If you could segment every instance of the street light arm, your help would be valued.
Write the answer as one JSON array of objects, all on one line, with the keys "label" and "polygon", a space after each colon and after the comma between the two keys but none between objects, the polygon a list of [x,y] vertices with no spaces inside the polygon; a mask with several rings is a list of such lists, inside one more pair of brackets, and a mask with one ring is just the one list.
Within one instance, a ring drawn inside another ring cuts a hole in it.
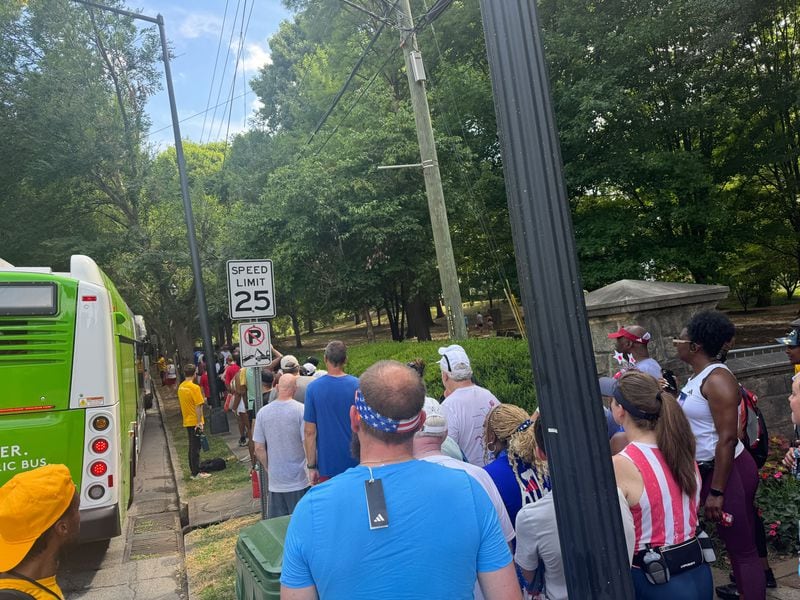
[{"label": "street light arm", "polygon": [[71,0],[74,2],[91,7],[138,19],[150,22],[154,24],[158,24],[158,19],[143,14],[108,6],[85,0]]}]

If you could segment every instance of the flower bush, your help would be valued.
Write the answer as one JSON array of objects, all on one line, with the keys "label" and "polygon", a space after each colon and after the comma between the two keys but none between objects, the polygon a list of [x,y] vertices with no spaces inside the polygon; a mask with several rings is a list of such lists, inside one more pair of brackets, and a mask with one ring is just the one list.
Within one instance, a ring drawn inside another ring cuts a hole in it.
[{"label": "flower bush", "polygon": [[770,453],[766,462],[760,471],[761,480],[756,497],[756,503],[764,520],[768,544],[778,553],[796,552],[800,547],[798,540],[798,514],[800,510],[800,481],[795,478],[788,468],[783,465],[783,459],[790,445],[787,439],[780,436],[772,436],[770,440]]}]

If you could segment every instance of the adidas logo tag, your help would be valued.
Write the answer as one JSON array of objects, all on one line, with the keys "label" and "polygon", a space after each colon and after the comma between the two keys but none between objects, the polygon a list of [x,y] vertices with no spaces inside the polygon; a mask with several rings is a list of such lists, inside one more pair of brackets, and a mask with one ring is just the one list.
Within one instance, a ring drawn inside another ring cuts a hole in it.
[{"label": "adidas logo tag", "polygon": [[381,523],[385,523],[386,521],[382,514],[379,513],[373,520],[373,523],[377,523],[375,524]]}]

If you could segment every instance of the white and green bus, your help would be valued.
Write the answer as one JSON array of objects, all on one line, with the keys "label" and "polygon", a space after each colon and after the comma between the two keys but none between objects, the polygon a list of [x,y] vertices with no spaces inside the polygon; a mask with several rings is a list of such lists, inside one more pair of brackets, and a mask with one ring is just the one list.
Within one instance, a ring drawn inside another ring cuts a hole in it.
[{"label": "white and green bus", "polygon": [[0,260],[0,389],[0,486],[15,474],[47,464],[60,463],[68,465],[80,494],[81,540],[88,541],[119,536],[133,492],[133,476],[145,418],[144,401],[138,386],[137,359],[142,347],[134,317],[113,284],[89,256],[73,255],[68,273],[53,272],[50,268],[15,267]]}]

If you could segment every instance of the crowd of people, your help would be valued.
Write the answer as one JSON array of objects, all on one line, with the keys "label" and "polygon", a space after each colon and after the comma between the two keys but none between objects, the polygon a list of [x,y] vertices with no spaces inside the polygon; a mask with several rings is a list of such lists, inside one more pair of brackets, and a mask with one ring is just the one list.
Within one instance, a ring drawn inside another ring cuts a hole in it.
[{"label": "crowd of people", "polygon": [[[476,380],[469,354],[457,343],[439,349],[437,364],[445,393],[437,400],[428,396],[423,379],[425,361],[379,361],[357,378],[347,373],[347,350],[343,342],[331,341],[324,350],[324,369],[279,352],[269,367],[239,370],[235,353],[224,357],[225,368],[215,368],[231,397],[227,407],[238,414],[243,445],[250,445],[252,460],[267,469],[268,518],[291,515],[284,548],[281,595],[288,600],[322,598],[463,598],[564,600],[568,595],[542,419],[521,407],[502,402]],[[763,525],[755,505],[759,469],[741,437],[742,389],[725,362],[736,332],[732,322],[719,311],[701,311],[671,342],[691,374],[680,386],[647,352],[652,335],[639,325],[626,325],[607,335],[615,344],[619,372],[600,381],[622,526],[636,599],[711,599],[714,593],[704,526],[713,523],[732,565],[731,585],[715,589],[719,597],[763,600],[775,581],[766,561]],[[23,503],[39,481],[33,471],[16,477],[0,490],[0,584],[54,586],[52,567],[36,568],[30,544],[56,548],[73,533],[67,484],[35,533],[48,541],[14,539],[3,518],[10,519],[7,498]],[[209,370],[202,356],[183,368],[184,380],[177,390],[189,442],[191,476],[208,476],[199,470],[197,440],[204,426],[203,407],[210,392],[202,377]],[[800,365],[800,325],[798,321],[789,335],[780,338],[792,363]],[[794,377],[789,401],[793,422],[800,423],[800,375]],[[250,400],[260,393],[263,406],[256,414]],[[784,462],[794,469],[797,455],[790,449]]]}]

